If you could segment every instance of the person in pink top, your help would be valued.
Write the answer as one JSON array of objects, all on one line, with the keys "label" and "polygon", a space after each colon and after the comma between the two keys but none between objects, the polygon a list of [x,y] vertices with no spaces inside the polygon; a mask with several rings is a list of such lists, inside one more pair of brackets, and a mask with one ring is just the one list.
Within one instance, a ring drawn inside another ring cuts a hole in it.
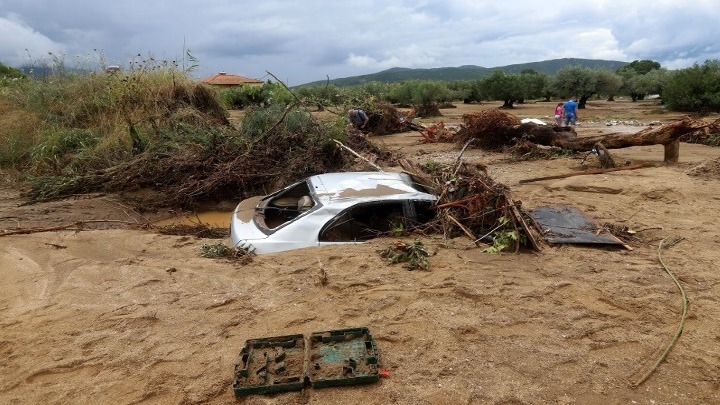
[{"label": "person in pink top", "polygon": [[555,109],[554,115],[555,121],[557,126],[561,126],[564,112],[563,103],[558,103]]}]

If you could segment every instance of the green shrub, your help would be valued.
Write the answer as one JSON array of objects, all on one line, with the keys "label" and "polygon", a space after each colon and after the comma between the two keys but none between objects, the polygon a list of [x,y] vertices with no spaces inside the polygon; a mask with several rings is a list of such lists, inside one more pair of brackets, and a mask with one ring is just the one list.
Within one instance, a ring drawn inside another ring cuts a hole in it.
[{"label": "green shrub", "polygon": [[241,136],[249,140],[254,140],[268,135],[272,132],[287,135],[311,133],[317,132],[317,122],[308,114],[300,108],[291,108],[287,111],[282,105],[274,104],[264,108],[253,108],[249,110],[244,119],[240,130]]},{"label": "green shrub", "polygon": [[696,64],[689,68],[678,70],[671,74],[661,93],[662,99],[669,109],[678,111],[701,112],[720,111],[720,60],[715,60],[706,61],[702,66]]},{"label": "green shrub", "polygon": [[261,86],[251,86],[245,85],[222,90],[219,96],[223,104],[228,108],[241,109],[253,106],[258,106],[262,107],[272,104],[286,105],[292,102],[293,96],[285,87],[278,83],[265,83]]}]

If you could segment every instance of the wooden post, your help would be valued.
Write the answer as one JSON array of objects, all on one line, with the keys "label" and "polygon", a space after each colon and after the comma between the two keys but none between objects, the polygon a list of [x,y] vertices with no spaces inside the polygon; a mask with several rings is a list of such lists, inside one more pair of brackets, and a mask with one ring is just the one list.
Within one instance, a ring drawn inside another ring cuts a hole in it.
[{"label": "wooden post", "polygon": [[681,140],[677,139],[673,141],[664,145],[664,163],[677,163],[679,160],[679,153],[680,141]]}]

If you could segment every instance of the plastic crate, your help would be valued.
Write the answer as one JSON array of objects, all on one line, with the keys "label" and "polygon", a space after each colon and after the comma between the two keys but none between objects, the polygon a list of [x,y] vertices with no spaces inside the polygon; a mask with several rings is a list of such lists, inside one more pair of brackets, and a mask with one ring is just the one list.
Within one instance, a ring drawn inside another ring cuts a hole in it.
[{"label": "plastic crate", "polygon": [[305,384],[306,369],[305,352],[305,340],[303,335],[293,335],[247,340],[240,353],[238,362],[235,367],[235,376],[232,387],[236,396],[242,396],[256,394],[263,394],[301,390]]},{"label": "plastic crate", "polygon": [[310,336],[308,350],[308,378],[312,387],[317,388],[378,382],[379,378],[378,367],[378,353],[375,341],[367,328],[355,328],[351,329],[334,330],[314,333]]}]

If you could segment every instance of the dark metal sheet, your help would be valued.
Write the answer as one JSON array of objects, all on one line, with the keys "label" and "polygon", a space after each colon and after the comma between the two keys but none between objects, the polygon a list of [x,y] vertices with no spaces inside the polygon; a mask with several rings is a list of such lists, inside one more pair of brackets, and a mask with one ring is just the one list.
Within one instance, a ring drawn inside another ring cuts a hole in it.
[{"label": "dark metal sheet", "polygon": [[623,245],[623,243],[613,235],[602,229],[583,213],[575,207],[560,205],[562,206],[546,206],[537,208],[528,212],[533,219],[542,229],[543,236],[546,241],[550,243],[557,244],[569,243],[576,244],[600,244]]}]

